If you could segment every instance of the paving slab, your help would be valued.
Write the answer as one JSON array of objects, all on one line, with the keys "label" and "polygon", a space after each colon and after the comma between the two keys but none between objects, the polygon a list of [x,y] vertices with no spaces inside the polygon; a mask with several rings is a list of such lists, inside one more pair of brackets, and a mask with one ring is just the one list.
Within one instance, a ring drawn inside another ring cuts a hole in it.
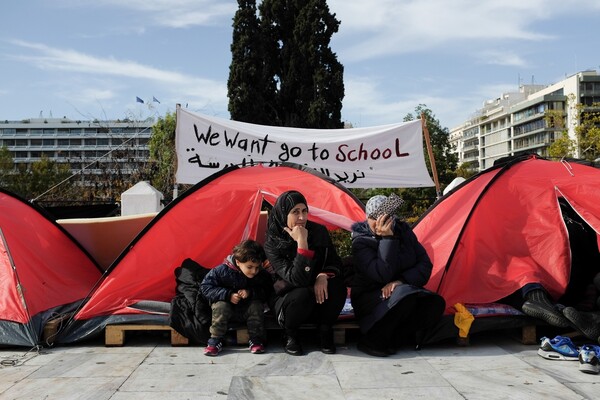
[{"label": "paving slab", "polygon": [[486,335],[472,339],[470,346],[459,346],[452,342],[434,344],[417,351],[411,348],[403,348],[395,355],[383,358],[371,357],[357,350],[355,341],[338,347],[338,354],[324,355],[313,343],[304,344],[306,355],[297,357],[284,353],[280,343],[275,340],[270,343],[265,354],[251,354],[245,346],[227,345],[218,357],[204,356],[202,346],[172,347],[166,337],[138,335],[129,339],[124,347],[105,347],[100,340],[79,344],[40,349],[0,348],[0,399],[110,399],[114,400],[229,399],[303,399],[311,400],[446,399],[591,399],[599,398],[600,376],[579,371],[579,362],[546,360],[537,354],[537,345],[524,345],[506,335]]}]

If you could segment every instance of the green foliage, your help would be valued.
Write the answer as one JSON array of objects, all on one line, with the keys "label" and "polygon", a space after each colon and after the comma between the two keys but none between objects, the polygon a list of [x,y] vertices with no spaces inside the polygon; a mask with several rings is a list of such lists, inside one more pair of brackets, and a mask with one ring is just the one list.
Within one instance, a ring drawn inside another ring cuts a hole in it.
[{"label": "green foliage", "polygon": [[548,151],[548,156],[555,158],[562,158],[573,157],[575,153],[576,149],[576,145],[575,141],[570,138],[567,130],[561,132],[559,137],[555,139],[553,143],[549,146]]},{"label": "green foliage", "polygon": [[279,126],[310,128],[342,128],[341,111],[344,94],[343,67],[329,46],[332,35],[338,31],[339,23],[330,12],[325,0],[264,0],[259,7],[260,18],[256,17],[256,1],[238,0],[239,9],[235,16],[233,26],[232,61],[228,83],[229,110],[233,120]]},{"label": "green foliage", "polygon": [[148,143],[150,155],[150,173],[152,186],[161,192],[166,200],[170,200],[172,189],[175,183],[175,177],[174,179],[176,160],[175,138],[176,122],[176,113],[167,113],[164,118],[159,118],[152,128],[152,134]]},{"label": "green foliage", "polygon": [[467,179],[473,176],[477,173],[477,162],[473,161],[468,161],[470,162],[461,163],[463,164],[459,165],[455,171],[457,177],[463,177],[461,178]]},{"label": "green foliage", "polygon": [[351,233],[342,229],[337,229],[330,232],[331,237],[339,256],[343,258],[351,255],[352,251]]},{"label": "green foliage", "polygon": [[[467,178],[475,173],[471,170],[463,170],[457,169],[458,158],[456,154],[452,153],[452,148],[449,142],[449,133],[447,128],[442,128],[439,121],[435,117],[432,111],[422,104],[415,108],[415,114],[419,118],[424,114],[429,133],[441,190],[451,182],[457,176],[457,171],[461,172],[461,176]],[[366,203],[370,197],[380,194],[388,196],[392,193],[397,194],[406,201],[397,214],[409,223],[415,222],[436,200],[437,196],[435,187],[430,188],[388,188],[350,189],[357,198]],[[424,138],[423,143],[426,165],[431,177],[432,175],[426,144]],[[403,121],[410,121],[417,118],[412,114],[408,114]]]},{"label": "green foliage", "polygon": [[12,157],[10,151],[4,146],[0,148],[0,187],[9,187],[12,181],[12,176],[14,173],[14,165]]},{"label": "green foliage", "polygon": [[231,47],[232,57],[228,81],[228,94],[229,100],[228,109],[233,120],[265,125],[277,120],[276,110],[273,105],[276,88],[274,77],[271,71],[273,67],[268,61],[271,59],[266,48],[267,42],[260,28],[260,22],[257,17],[256,0],[238,0],[239,8],[235,15],[233,25],[233,39]]},{"label": "green foliage", "polygon": [[[578,152],[578,158],[593,161],[600,156],[600,103],[594,103],[590,107],[579,103],[574,106],[575,114],[573,118],[579,122],[575,129],[575,138],[570,137],[564,123],[564,113],[559,111],[551,110],[546,111],[545,120],[548,127],[562,128],[561,133],[549,147],[548,152],[549,156],[557,158],[571,157],[575,157]],[[573,104],[576,100],[573,96],[569,96],[568,103]]]},{"label": "green foliage", "polygon": [[[68,181],[71,174],[69,166],[65,164],[61,164],[44,157],[32,164],[30,169],[21,168],[15,169],[11,154],[5,147],[0,150],[0,186],[28,200],[33,200],[43,195],[49,202],[65,196],[73,196],[73,185]],[[51,189],[60,184],[61,188],[58,192]]]},{"label": "green foliage", "polygon": [[[558,135],[548,148],[548,156],[556,158],[573,157],[576,151],[575,141],[569,138],[568,131],[565,126],[565,113],[561,110],[546,110],[544,117],[545,122],[547,127],[561,130],[555,134]],[[567,100],[572,102],[572,99]]]},{"label": "green foliage", "polygon": [[[424,116],[429,134],[431,145],[440,186],[440,192],[457,176],[456,172],[458,161],[458,156],[454,153],[449,141],[449,133],[448,128],[443,128],[440,123],[431,110],[421,103],[415,109],[415,114],[407,114],[403,121],[411,121]],[[421,215],[434,203],[437,198],[436,187],[429,188],[408,188],[399,190],[399,195],[404,198],[407,203],[406,219],[410,221]],[[433,176],[430,159],[424,137],[423,144],[425,155],[426,165],[431,176]]]},{"label": "green foliage", "polygon": [[593,161],[599,157],[600,157],[600,103],[595,103],[590,107],[586,107],[581,104],[577,104],[578,114],[580,118],[580,123],[575,129],[580,152],[580,158],[590,161]]}]

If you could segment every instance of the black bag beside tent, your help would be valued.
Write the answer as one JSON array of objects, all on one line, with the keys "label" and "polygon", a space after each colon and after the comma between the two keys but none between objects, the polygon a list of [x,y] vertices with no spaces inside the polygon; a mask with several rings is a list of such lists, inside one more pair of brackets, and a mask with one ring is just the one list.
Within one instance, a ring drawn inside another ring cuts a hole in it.
[{"label": "black bag beside tent", "polygon": [[209,303],[203,296],[200,291],[200,284],[209,270],[189,258],[183,261],[181,266],[176,268],[174,272],[176,279],[176,294],[171,303],[171,309],[169,319],[169,325],[179,333],[187,338],[194,343],[206,345],[207,341],[210,336],[209,329],[211,322],[212,313]]}]

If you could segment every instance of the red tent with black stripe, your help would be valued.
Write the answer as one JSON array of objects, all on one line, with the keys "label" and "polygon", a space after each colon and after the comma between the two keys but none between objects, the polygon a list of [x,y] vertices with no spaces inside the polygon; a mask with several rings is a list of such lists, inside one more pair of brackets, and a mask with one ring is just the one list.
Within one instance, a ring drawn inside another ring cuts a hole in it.
[{"label": "red tent with black stripe", "polygon": [[[561,210],[561,202],[573,211],[579,220],[591,228],[596,235],[593,252],[597,253],[597,239],[600,232],[600,169],[575,161],[552,161],[531,155],[517,158],[484,171],[464,182],[436,202],[414,225],[414,231],[432,259],[434,267],[427,288],[442,294],[449,308],[458,303],[480,304],[498,301],[516,291],[528,283],[540,283],[555,300],[563,295],[571,278],[572,256],[570,239]],[[589,268],[600,268],[598,264]]]},{"label": "red tent with black stripe", "polygon": [[205,267],[211,268],[221,263],[235,245],[247,238],[257,239],[260,212],[264,202],[272,205],[280,194],[288,190],[298,190],[306,197],[309,208],[309,218],[325,225],[330,229],[341,228],[348,230],[353,222],[364,219],[364,206],[351,192],[328,177],[312,169],[293,164],[275,167],[255,166],[242,168],[232,167],[215,174],[197,184],[167,206],[140,233],[108,269],[101,283],[93,291],[88,301],[77,313],[59,340],[61,342],[74,342],[101,331],[107,323],[144,322],[165,322],[169,309],[140,309],[139,304],[168,303],[175,295],[174,271],[185,259],[190,258]]},{"label": "red tent with black stripe", "polygon": [[41,344],[44,326],[50,319],[72,311],[78,307],[101,277],[101,269],[86,251],[59,225],[41,209],[7,191],[0,189],[0,345],[33,346]]}]

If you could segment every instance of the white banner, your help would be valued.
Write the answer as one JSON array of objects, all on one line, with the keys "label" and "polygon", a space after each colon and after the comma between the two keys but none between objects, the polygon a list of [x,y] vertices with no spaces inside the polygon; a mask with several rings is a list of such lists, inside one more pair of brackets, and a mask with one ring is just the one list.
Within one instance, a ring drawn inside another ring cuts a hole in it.
[{"label": "white banner", "polygon": [[420,120],[390,125],[364,128],[338,129],[308,129],[264,126],[199,115],[178,107],[177,112],[176,134],[177,168],[176,179],[178,183],[194,184],[218,171],[233,165],[250,166],[260,163],[273,166],[285,162],[291,162],[311,167],[332,178],[346,187],[364,188],[419,187],[435,186],[425,166],[421,124]]}]

